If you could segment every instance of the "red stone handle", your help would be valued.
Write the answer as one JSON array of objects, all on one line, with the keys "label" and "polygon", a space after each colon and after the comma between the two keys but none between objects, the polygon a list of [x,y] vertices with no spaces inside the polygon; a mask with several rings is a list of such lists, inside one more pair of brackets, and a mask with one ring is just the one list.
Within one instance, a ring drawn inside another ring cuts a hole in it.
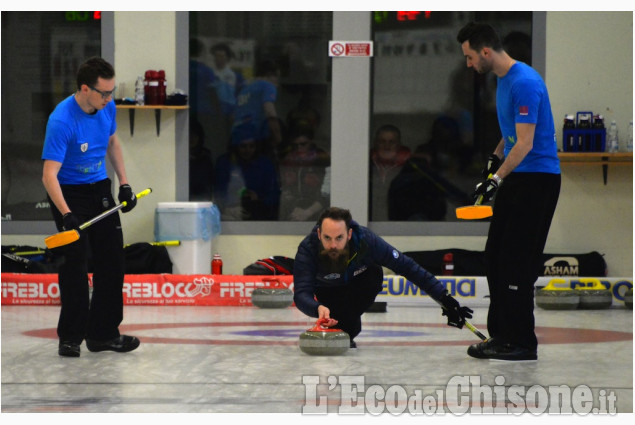
[{"label": "red stone handle", "polygon": [[285,288],[285,287],[279,279],[274,277],[265,277],[261,279],[264,282],[270,282],[269,286],[267,287],[276,289],[281,288]]},{"label": "red stone handle", "polygon": [[312,328],[307,331],[312,332],[341,332],[341,329],[324,327],[323,324],[328,322],[329,319],[324,318],[316,320],[316,323],[313,328]]}]

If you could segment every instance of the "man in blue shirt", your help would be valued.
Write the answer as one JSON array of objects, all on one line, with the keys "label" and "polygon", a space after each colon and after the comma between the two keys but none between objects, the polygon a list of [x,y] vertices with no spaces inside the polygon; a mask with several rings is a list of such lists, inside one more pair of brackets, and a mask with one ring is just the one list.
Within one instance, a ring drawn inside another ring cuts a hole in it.
[{"label": "man in blue shirt", "polygon": [[355,348],[356,344],[353,340],[361,331],[361,316],[373,303],[378,293],[382,290],[383,276],[383,266],[403,276],[423,290],[443,307],[443,315],[448,316],[448,325],[460,328],[465,324],[465,318],[471,318],[472,310],[459,304],[436,278],[413,260],[396,249],[370,230],[354,221],[348,210],[336,207],[330,207],[321,214],[316,225],[310,234],[303,239],[298,248],[294,263],[294,300],[297,308],[308,316],[328,320],[325,326],[332,327],[336,325],[348,334],[351,340],[351,348]]},{"label": "man in blue shirt", "polygon": [[280,73],[279,68],[275,61],[269,59],[258,62],[255,71],[255,80],[242,88],[237,97],[237,104],[234,114],[234,122],[232,130],[232,138],[235,132],[250,125],[254,130],[253,137],[257,143],[262,145],[267,153],[275,152],[282,140],[281,130],[276,110],[275,103],[277,99],[277,87],[279,83]]},{"label": "man in blue shirt", "polygon": [[469,347],[468,355],[478,358],[517,361],[537,359],[537,341],[534,330],[534,285],[538,277],[540,261],[559,196],[561,180],[553,117],[546,85],[538,73],[528,65],[512,58],[506,53],[496,32],[490,25],[471,22],[461,29],[457,36],[468,66],[481,74],[492,72],[497,76],[497,113],[502,137],[494,152],[490,155],[483,173],[484,180],[476,186],[474,200],[483,195],[483,202],[488,202],[496,195],[485,251],[486,271],[490,295],[488,323],[489,340]]},{"label": "man in blue shirt", "polygon": [[[116,205],[111,192],[111,183],[106,170],[106,156],[112,166],[120,184],[118,200],[128,204],[120,211],[129,212],[136,204],[136,198],[128,182],[120,142],[116,135],[116,109],[112,98],[115,87],[114,68],[102,58],[94,57],[81,64],[77,74],[77,92],[60,102],[49,117],[42,155],[43,165],[43,183],[48,195],[54,220],[59,231],[79,229],[79,225]],[[112,214],[80,232],[80,240],[59,248],[65,259],[58,272],[61,308],[57,331],[59,339],[58,355],[68,357],[80,357],[80,344],[85,338],[88,351],[109,351],[126,352],[136,349],[140,342],[136,337],[121,335],[117,329],[123,318],[123,295],[124,263],[123,236],[119,214]],[[88,270],[89,251],[92,255],[93,269],[93,298],[89,300]]]}]

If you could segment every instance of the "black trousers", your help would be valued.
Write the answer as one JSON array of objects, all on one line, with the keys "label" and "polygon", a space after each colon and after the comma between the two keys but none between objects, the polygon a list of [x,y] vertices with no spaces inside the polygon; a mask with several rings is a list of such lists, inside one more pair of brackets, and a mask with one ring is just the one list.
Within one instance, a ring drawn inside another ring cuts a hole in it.
[{"label": "black trousers", "polygon": [[534,329],[534,285],[540,273],[540,262],[560,192],[561,178],[559,174],[536,173],[512,173],[503,183],[497,193],[494,206],[494,214],[491,220],[485,251],[486,272],[490,294],[490,304],[488,314],[488,331],[491,336],[501,341],[516,344],[534,350],[538,344]]},{"label": "black trousers", "polygon": [[382,290],[383,278],[383,270],[381,266],[377,265],[373,265],[363,272],[352,278],[348,285],[328,288],[318,287],[315,294],[319,303],[329,308],[331,318],[338,320],[336,327],[348,333],[352,341],[362,330],[361,320],[361,316],[373,303],[377,295]]},{"label": "black trousers", "polygon": [[[93,224],[80,233],[80,238],[77,242],[58,248],[65,259],[58,271],[58,277],[60,289],[61,307],[57,330],[60,340],[81,343],[83,339],[106,340],[120,336],[118,327],[123,319],[123,296],[122,292],[125,266],[124,260],[123,237],[120,218],[117,212]],[[116,205],[111,192],[111,181],[107,179],[93,184],[71,185],[62,185],[62,191],[69,207],[82,223],[89,220],[104,211]],[[93,269],[93,289],[92,298],[89,302],[88,269],[89,251],[92,257]],[[49,199],[53,216],[58,230],[63,231],[62,215]]]}]

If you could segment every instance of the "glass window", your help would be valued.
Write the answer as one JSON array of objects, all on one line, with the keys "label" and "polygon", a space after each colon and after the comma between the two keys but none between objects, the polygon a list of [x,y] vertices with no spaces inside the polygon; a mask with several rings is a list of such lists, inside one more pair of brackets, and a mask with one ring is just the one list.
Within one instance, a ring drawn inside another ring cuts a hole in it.
[{"label": "glass window", "polygon": [[330,126],[331,94],[330,62],[326,53],[332,32],[332,12],[190,12],[190,163],[190,200],[212,200],[220,207],[223,221],[262,220],[301,221],[314,220],[322,209],[329,205]]},{"label": "glass window", "polygon": [[370,161],[370,221],[456,221],[455,208],[472,202],[469,196],[481,177],[481,170],[500,139],[495,102],[495,76],[479,75],[467,67],[456,36],[462,26],[473,20],[491,23],[497,30],[511,56],[531,64],[532,12],[373,12],[373,34],[375,53],[373,62]]},{"label": "glass window", "polygon": [[82,61],[101,52],[101,22],[99,12],[10,12],[2,11],[2,153],[1,157],[2,183],[2,221],[51,221],[51,216],[45,190],[42,184],[42,166],[41,155],[48,117],[58,103],[76,90],[76,72]]}]

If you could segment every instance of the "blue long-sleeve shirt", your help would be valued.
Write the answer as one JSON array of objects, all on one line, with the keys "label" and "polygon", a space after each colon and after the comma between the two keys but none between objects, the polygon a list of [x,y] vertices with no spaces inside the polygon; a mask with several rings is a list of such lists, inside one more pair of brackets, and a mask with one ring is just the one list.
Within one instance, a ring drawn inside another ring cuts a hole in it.
[{"label": "blue long-sleeve shirt", "polygon": [[351,260],[344,274],[332,273],[319,269],[318,256],[321,246],[317,233],[318,225],[314,227],[311,233],[303,239],[299,246],[295,257],[294,268],[294,300],[298,309],[307,315],[313,317],[318,317],[317,311],[319,304],[314,297],[316,287],[331,287],[347,285],[353,277],[362,272],[372,265],[379,265],[387,268],[398,274],[403,276],[423,290],[434,299],[438,301],[446,288],[434,276],[418,264],[411,258],[403,254],[369,229],[353,221],[351,225],[353,232],[350,242]]}]

